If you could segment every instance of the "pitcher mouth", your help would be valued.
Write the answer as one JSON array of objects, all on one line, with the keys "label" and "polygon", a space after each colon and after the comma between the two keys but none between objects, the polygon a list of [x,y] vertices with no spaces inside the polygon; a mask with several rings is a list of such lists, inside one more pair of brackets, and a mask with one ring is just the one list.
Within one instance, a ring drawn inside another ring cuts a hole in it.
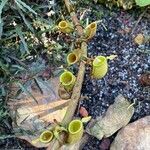
[{"label": "pitcher mouth", "polygon": [[65,21],[61,21],[58,26],[60,26],[58,27],[63,29],[67,27],[67,22]]},{"label": "pitcher mouth", "polygon": [[95,22],[91,24],[90,27],[92,29],[94,29],[96,27],[96,23]]},{"label": "pitcher mouth", "polygon": [[51,141],[53,137],[53,133],[50,131],[44,131],[40,136],[40,141],[44,143],[47,143]]},{"label": "pitcher mouth", "polygon": [[69,64],[73,64],[76,63],[77,59],[77,57],[74,53],[70,53],[67,58],[67,60]]},{"label": "pitcher mouth", "polygon": [[74,134],[78,133],[82,128],[82,122],[79,120],[75,120],[71,121],[68,128],[69,132],[69,133]]},{"label": "pitcher mouth", "polygon": [[60,82],[64,85],[70,85],[71,82],[72,84],[73,80],[73,74],[70,72],[63,72],[65,73],[61,74],[60,78]]},{"label": "pitcher mouth", "polygon": [[106,60],[107,59],[103,56],[98,56],[94,59],[93,64],[93,66],[98,67],[96,66],[101,66]]}]

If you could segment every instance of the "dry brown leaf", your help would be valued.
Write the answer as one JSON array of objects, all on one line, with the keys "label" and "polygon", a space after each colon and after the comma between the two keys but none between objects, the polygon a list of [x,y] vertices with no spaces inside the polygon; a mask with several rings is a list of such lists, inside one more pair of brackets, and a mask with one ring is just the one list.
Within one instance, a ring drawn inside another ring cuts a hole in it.
[{"label": "dry brown leaf", "polygon": [[[27,135],[19,136],[19,137],[28,141],[32,144],[37,147],[46,147],[47,145],[48,144],[43,144],[39,142],[34,143],[30,142],[34,139],[38,138],[38,137],[43,130],[47,128],[49,124],[54,122],[54,118],[56,121],[61,122],[66,112],[69,100],[63,100],[59,98],[58,94],[59,82],[58,78],[54,78],[49,81],[43,81],[40,79],[38,79],[38,82],[39,87],[33,82],[31,86],[29,86],[28,90],[34,97],[37,100],[38,104],[31,96],[24,92],[19,95],[17,100],[12,100],[8,102],[8,104],[11,114],[14,119],[14,128],[18,127],[24,130],[27,130],[32,132],[36,132],[36,136],[32,136],[28,134]],[[39,88],[40,87],[41,91]]]},{"label": "dry brown leaf", "polygon": [[144,40],[144,38],[143,34],[139,33],[141,34],[139,34],[134,38],[134,42],[139,45],[143,44]]},{"label": "dry brown leaf", "polygon": [[130,105],[129,101],[126,99],[121,95],[120,95],[116,97],[114,104],[109,107],[105,115],[97,120],[93,125],[87,128],[87,132],[92,135],[99,139],[100,140],[104,137],[108,137],[115,133],[117,131],[124,126],[126,126],[130,120],[134,112],[134,109],[132,105]]}]

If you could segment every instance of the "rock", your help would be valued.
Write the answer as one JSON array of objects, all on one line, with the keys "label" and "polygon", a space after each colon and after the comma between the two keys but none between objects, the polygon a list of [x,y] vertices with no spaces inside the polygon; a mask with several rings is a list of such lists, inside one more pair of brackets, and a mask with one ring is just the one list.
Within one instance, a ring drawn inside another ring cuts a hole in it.
[{"label": "rock", "polygon": [[150,116],[147,116],[145,117],[127,125],[127,126],[120,130],[111,146],[110,150],[150,150]]},{"label": "rock", "polygon": [[87,117],[88,116],[88,112],[85,107],[81,107],[79,111],[80,115],[83,117]]},{"label": "rock", "polygon": [[110,137],[112,135],[121,128],[127,125],[131,118],[134,112],[134,108],[131,103],[120,94],[115,99],[115,103],[110,106],[104,116],[101,117],[96,119],[95,123],[93,123],[93,125],[87,127],[86,129],[87,133],[88,133],[93,136],[99,139],[100,140],[104,137]]}]

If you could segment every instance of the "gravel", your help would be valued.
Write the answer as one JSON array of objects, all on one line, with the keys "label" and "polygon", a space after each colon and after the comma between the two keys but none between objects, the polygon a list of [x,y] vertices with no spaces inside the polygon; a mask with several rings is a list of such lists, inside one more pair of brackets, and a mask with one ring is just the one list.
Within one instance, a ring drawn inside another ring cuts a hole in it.
[{"label": "gravel", "polygon": [[[149,42],[139,46],[134,43],[134,38],[137,34],[141,33],[145,36],[150,35],[150,20],[143,17],[140,22],[136,28],[135,32],[132,35],[131,33],[140,14],[140,10],[137,10],[136,14],[134,14],[135,10],[129,12],[121,10],[111,10],[111,14],[109,10],[103,9],[104,16],[102,18],[102,23],[98,24],[98,29],[96,35],[90,42],[88,45],[88,56],[93,57],[99,55],[109,56],[113,54],[118,55],[118,58],[108,62],[109,66],[109,70],[107,74],[103,79],[99,80],[95,80],[90,78],[90,66],[86,67],[86,72],[82,90],[82,94],[87,96],[89,100],[85,100],[81,102],[81,106],[84,106],[92,117],[95,118],[105,113],[107,109],[114,101],[115,97],[119,94],[123,94],[131,103],[135,102],[135,112],[132,118],[131,122],[150,114],[150,88],[145,88],[140,85],[139,80],[140,75],[147,71],[150,71],[150,55],[146,53],[150,48]],[[100,150],[100,141],[95,138],[90,138],[90,140],[82,150]],[[94,20],[99,20],[92,14],[87,14]],[[101,6],[96,9],[102,10]],[[110,137],[111,140],[114,137]]]}]

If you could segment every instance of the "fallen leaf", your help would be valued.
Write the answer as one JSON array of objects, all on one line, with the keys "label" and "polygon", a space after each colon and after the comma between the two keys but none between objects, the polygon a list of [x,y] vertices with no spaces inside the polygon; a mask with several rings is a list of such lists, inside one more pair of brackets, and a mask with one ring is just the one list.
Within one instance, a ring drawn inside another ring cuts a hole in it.
[{"label": "fallen leaf", "polygon": [[141,34],[139,34],[134,38],[134,42],[139,45],[143,44],[144,40],[144,38],[143,34],[139,33]]},{"label": "fallen leaf", "polygon": [[141,85],[144,86],[150,86],[150,73],[144,73],[146,74],[142,74],[139,79]]},{"label": "fallen leaf", "polygon": [[88,112],[85,107],[80,107],[79,114],[80,112],[81,117],[87,117],[88,116]]},{"label": "fallen leaf", "polygon": [[9,108],[14,122],[13,124],[13,128],[20,128],[25,131],[29,131],[33,133],[34,133],[34,135],[26,134],[21,135],[17,135],[17,137],[24,139],[31,143],[33,145],[37,147],[47,147],[47,144],[42,144],[44,143],[38,142],[33,143],[30,141],[37,139],[42,131],[48,128],[50,124],[54,122],[55,119],[56,121],[61,122],[65,115],[68,106],[69,100],[62,100],[58,95],[59,82],[58,78],[54,78],[48,81],[43,81],[43,80],[39,78],[35,80],[37,81],[35,82],[30,82],[26,85],[26,89],[32,94],[32,96],[27,93],[28,92],[23,92],[18,95],[17,100],[9,100],[8,103]]},{"label": "fallen leaf", "polygon": [[134,110],[133,106],[129,103],[130,102],[121,95],[118,95],[115,100],[114,104],[109,107],[106,113],[103,117],[97,118],[97,119],[93,125],[87,127],[86,130],[89,134],[99,139],[100,140],[104,137],[109,137],[121,128],[127,125],[131,118],[134,112]]},{"label": "fallen leaf", "polygon": [[70,92],[66,91],[63,85],[60,84],[59,87],[58,91],[59,97],[65,100],[67,100],[71,98],[71,95],[72,91]]}]

